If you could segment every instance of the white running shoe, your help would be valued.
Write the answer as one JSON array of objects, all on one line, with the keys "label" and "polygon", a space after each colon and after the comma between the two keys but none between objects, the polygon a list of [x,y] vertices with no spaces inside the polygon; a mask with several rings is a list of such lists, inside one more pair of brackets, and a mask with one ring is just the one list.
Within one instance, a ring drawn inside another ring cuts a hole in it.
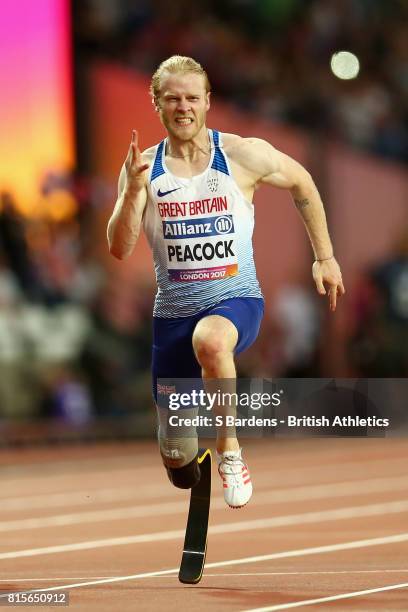
[{"label": "white running shoe", "polygon": [[235,451],[226,451],[221,454],[216,453],[218,467],[218,471],[223,481],[224,497],[226,503],[233,508],[239,508],[247,504],[252,495],[252,486],[250,474],[248,468],[241,455],[242,449]]}]

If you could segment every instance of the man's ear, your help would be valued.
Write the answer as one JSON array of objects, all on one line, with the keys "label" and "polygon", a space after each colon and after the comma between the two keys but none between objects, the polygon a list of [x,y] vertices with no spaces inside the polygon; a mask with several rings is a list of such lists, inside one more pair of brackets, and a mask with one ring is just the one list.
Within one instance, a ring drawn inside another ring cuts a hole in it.
[{"label": "man's ear", "polygon": [[207,98],[207,106],[206,110],[208,111],[209,110],[211,105],[210,102],[210,98],[211,92],[207,92],[206,96]]},{"label": "man's ear", "polygon": [[157,97],[153,97],[155,98],[152,98],[152,105],[154,106],[154,110],[157,112],[161,111],[160,110],[160,106]]}]

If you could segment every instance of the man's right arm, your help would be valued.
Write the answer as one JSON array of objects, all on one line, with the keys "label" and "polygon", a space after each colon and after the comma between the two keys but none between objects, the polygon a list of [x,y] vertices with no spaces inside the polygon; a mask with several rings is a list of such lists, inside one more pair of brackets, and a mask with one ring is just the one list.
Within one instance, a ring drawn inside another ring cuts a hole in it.
[{"label": "man's right arm", "polygon": [[115,257],[122,260],[130,255],[139,237],[143,214],[147,201],[146,177],[145,172],[148,168],[149,164],[143,164],[142,157],[137,145],[137,134],[133,132],[129,152],[120,174],[118,186],[118,198],[112,215],[108,223],[107,234],[110,253]]}]

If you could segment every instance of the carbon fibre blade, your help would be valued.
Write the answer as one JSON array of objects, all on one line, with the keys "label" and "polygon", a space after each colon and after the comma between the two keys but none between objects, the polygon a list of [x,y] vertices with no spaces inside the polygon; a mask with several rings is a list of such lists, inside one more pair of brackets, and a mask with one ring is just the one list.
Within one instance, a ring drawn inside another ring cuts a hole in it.
[{"label": "carbon fibre blade", "polygon": [[203,572],[206,555],[208,526],[211,494],[211,453],[210,449],[199,449],[198,462],[200,465],[201,475],[199,483],[191,489],[190,504],[185,537],[183,553],[179,573],[179,581],[186,584],[196,584],[201,580]]}]

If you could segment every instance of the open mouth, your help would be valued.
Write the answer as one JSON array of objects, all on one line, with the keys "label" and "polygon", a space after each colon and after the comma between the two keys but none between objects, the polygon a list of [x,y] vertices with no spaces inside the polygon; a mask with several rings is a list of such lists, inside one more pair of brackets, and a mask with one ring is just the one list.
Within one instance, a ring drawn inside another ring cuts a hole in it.
[{"label": "open mouth", "polygon": [[178,125],[182,126],[186,126],[190,125],[193,121],[193,119],[191,118],[176,118],[175,121]]}]

